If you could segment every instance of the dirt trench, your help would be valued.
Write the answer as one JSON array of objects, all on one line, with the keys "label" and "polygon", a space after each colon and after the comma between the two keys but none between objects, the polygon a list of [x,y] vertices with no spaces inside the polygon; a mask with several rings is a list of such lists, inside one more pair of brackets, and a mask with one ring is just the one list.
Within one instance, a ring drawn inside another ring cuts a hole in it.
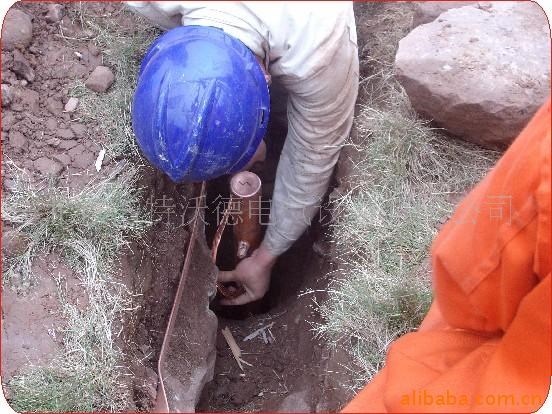
[{"label": "dirt trench", "polygon": [[[208,184],[201,226],[205,231],[198,235],[198,244],[203,253],[194,256],[191,269],[187,274],[181,306],[173,331],[164,369],[167,376],[169,406],[187,410],[194,407],[194,392],[200,397],[195,408],[200,412],[227,411],[336,411],[352,396],[340,383],[346,381],[347,374],[340,365],[346,355],[339,350],[332,353],[313,333],[312,325],[321,322],[314,303],[323,301],[330,278],[328,274],[336,265],[313,250],[313,242],[323,237],[324,227],[318,217],[302,237],[278,261],[273,271],[270,290],[261,301],[250,305],[234,307],[222,307],[215,298],[210,303],[210,308],[219,317],[215,338],[210,335],[214,331],[212,313],[208,311],[209,297],[213,297],[216,272],[209,260],[209,250],[224,201],[228,199],[229,177],[222,177]],[[151,264],[141,265],[140,273],[144,275],[142,314],[138,321],[136,339],[139,349],[150,351],[145,366],[135,366],[135,401],[138,409],[149,410],[154,407],[155,392],[142,384],[151,368],[156,369],[163,337],[176,289],[176,276],[181,272],[190,229],[175,231],[174,226],[159,225],[151,231],[153,246],[162,253]],[[263,168],[257,171],[263,182],[263,199],[268,201],[271,196],[279,154],[286,134],[283,123],[271,122],[268,135],[268,159]],[[175,186],[157,173],[153,182],[149,184],[154,199],[193,199],[189,186]],[[241,371],[220,331],[225,327],[229,328],[240,347],[246,364]],[[228,269],[225,259],[233,255],[231,226],[225,232],[219,251],[219,268]],[[242,340],[250,334],[265,325],[270,325],[270,338],[261,335],[249,341]],[[180,401],[169,395],[174,389],[181,390]],[[205,385],[205,379],[210,379],[214,361],[212,380]],[[260,221],[266,223],[269,216],[263,216]]]},{"label": "dirt trench", "polygon": [[[348,355],[343,349],[332,350],[319,338],[315,337],[312,328],[314,324],[322,322],[314,302],[321,303],[326,299],[326,291],[337,267],[329,255],[322,256],[316,253],[313,244],[322,238],[327,228],[316,219],[302,237],[281,257],[273,270],[270,289],[263,300],[256,304],[232,309],[221,307],[216,300],[211,303],[211,309],[218,315],[218,326],[216,338],[216,358],[213,378],[204,388],[196,408],[197,412],[252,411],[312,412],[337,411],[352,398],[352,391],[343,384],[350,384],[352,374],[343,367],[352,365]],[[409,12],[396,13],[400,6],[394,3],[356,3],[355,8],[361,68],[361,76],[369,76],[373,70],[370,64],[371,47],[395,47],[378,37],[382,33],[386,33],[388,25],[399,20],[401,27],[408,27]],[[280,151],[286,134],[285,123],[274,116],[269,125],[268,138],[268,159],[263,170],[258,171],[263,183],[263,199],[270,199]],[[206,244],[210,245],[214,233],[217,201],[228,196],[228,176],[210,183],[208,188],[205,232]],[[332,186],[347,186],[351,160],[350,151],[344,150],[341,155]],[[221,332],[224,327],[229,328],[241,349],[245,363],[242,371],[238,366]],[[261,334],[249,341],[242,340],[259,328],[269,325],[272,338],[263,338]],[[229,237],[220,244],[223,254],[230,255],[233,247]],[[363,100],[367,91],[361,89],[358,100]]]},{"label": "dirt trench", "polygon": [[[332,355],[321,341],[313,336],[313,324],[322,322],[313,303],[325,300],[325,291],[330,279],[327,275],[334,267],[331,261],[315,252],[312,244],[323,239],[324,221],[318,217],[291,249],[279,258],[272,273],[270,288],[264,298],[255,303],[243,306],[227,307],[219,305],[215,299],[210,306],[218,316],[219,328],[217,333],[216,350],[217,355],[213,380],[205,387],[196,410],[201,412],[224,411],[334,411],[344,403],[349,395],[339,384],[340,377],[333,372],[340,371],[336,355]],[[276,119],[270,122],[267,136],[268,156],[264,167],[257,172],[263,183],[263,202],[271,200],[277,164],[286,134],[285,124]],[[217,222],[216,200],[227,199],[229,186],[227,176],[215,181],[208,187],[207,200],[211,207],[207,212],[206,239],[210,245]],[[224,259],[234,255],[231,227],[225,231],[219,252],[219,267],[224,270],[230,269]],[[239,345],[244,361],[243,372],[238,366],[221,332],[227,326]],[[265,332],[248,341],[243,341],[246,337],[263,326],[271,326]],[[262,210],[261,223],[268,223],[268,211]]]}]

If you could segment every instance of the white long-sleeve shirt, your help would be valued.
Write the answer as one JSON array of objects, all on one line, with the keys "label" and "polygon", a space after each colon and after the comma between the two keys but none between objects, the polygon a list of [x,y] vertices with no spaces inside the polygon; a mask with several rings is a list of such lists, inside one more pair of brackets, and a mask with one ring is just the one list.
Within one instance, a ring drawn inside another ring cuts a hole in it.
[{"label": "white long-sleeve shirt", "polygon": [[355,23],[352,2],[271,2],[127,2],[131,8],[162,28],[167,29],[182,25],[199,25],[217,27],[241,41],[255,54],[265,60],[273,80],[285,88],[288,94],[287,112],[288,132],[278,166],[269,224],[263,243],[272,254],[279,255],[289,248],[303,233],[316,213],[327,188],[341,148],[350,131],[358,88],[358,56]]}]

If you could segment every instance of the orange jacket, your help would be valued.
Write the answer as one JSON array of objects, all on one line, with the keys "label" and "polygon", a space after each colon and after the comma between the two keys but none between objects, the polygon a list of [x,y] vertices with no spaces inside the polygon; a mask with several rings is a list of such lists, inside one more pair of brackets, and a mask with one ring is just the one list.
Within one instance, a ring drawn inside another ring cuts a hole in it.
[{"label": "orange jacket", "polygon": [[489,174],[460,204],[454,214],[436,238],[432,248],[433,283],[435,300],[419,331],[402,336],[389,347],[385,368],[342,411],[347,412],[525,412],[537,410],[545,400],[549,390],[551,371],[550,327],[551,319],[551,135],[550,100],[538,112]]}]

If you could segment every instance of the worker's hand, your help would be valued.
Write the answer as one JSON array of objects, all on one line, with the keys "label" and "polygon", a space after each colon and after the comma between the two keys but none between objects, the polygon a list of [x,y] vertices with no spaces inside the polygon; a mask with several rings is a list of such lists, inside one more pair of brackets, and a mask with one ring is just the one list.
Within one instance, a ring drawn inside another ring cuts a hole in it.
[{"label": "worker's hand", "polygon": [[225,299],[221,300],[221,304],[226,305],[242,305],[262,298],[269,288],[271,272],[277,257],[273,255],[262,245],[254,251],[250,257],[243,259],[233,271],[223,271],[219,272],[218,281],[223,283],[236,282],[242,285],[245,289],[245,293],[233,299]]}]

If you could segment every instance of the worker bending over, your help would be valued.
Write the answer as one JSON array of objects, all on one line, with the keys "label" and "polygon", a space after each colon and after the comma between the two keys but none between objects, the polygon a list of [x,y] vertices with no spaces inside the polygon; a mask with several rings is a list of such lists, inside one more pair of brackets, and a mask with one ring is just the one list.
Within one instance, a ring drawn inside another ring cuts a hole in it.
[{"label": "worker bending over", "polygon": [[242,260],[233,272],[220,272],[219,282],[238,281],[247,291],[237,298],[222,301],[226,304],[243,304],[261,298],[268,290],[271,270],[277,258],[297,240],[309,225],[327,188],[341,148],[350,131],[358,87],[358,53],[353,9],[351,2],[204,2],[128,2],[129,6],[161,28],[170,29],[153,43],[142,61],[132,109],[133,126],[138,144],[149,161],[176,182],[208,180],[249,168],[255,162],[264,159],[266,148],[263,141],[270,112],[269,86],[271,82],[288,92],[287,108],[288,132],[278,166],[268,228],[260,247],[248,258]]}]

